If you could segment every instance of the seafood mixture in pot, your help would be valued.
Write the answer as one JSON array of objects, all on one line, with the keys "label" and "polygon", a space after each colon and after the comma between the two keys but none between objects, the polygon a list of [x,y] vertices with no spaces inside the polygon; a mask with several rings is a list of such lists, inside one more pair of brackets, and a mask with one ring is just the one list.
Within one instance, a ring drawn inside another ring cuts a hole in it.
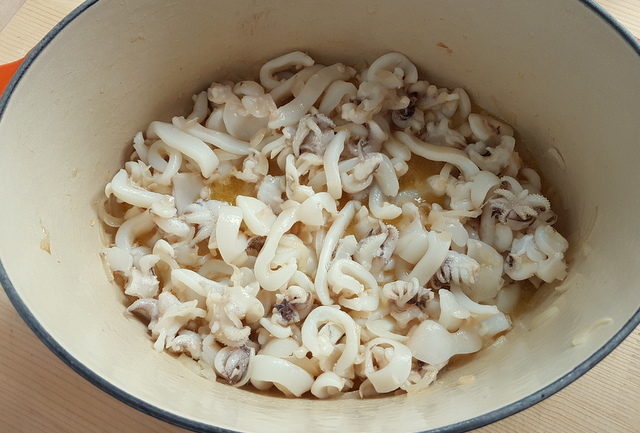
[{"label": "seafood mixture in pot", "polygon": [[522,292],[566,277],[566,239],[554,229],[555,216],[536,172],[524,165],[517,151],[512,127],[473,108],[466,90],[441,88],[419,77],[416,66],[401,53],[387,53],[360,71],[343,64],[323,65],[298,50],[271,60],[261,67],[258,81],[216,82],[194,97],[193,111],[186,117],[174,117],[170,123],[155,121],[134,137],[131,157],[107,185],[101,217],[112,239],[103,257],[130,301],[127,311],[146,321],[155,350],[184,354],[197,362],[203,375],[236,386],[250,385],[261,391],[274,387],[288,396],[334,397],[348,393],[361,397],[427,387],[454,356],[475,353],[509,330]]}]

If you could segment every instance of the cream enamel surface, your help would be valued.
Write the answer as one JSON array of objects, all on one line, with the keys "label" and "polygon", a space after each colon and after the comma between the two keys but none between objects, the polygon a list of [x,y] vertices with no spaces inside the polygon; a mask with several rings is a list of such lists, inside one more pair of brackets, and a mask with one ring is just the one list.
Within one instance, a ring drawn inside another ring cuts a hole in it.
[{"label": "cream enamel surface", "polygon": [[[640,97],[640,60],[618,36],[579,2],[545,2],[547,13],[527,2],[495,2],[495,7],[452,8],[447,1],[417,2],[407,10],[425,10],[425,14],[410,13],[369,1],[363,11],[338,1],[317,11],[343,10],[333,21],[297,19],[300,4],[276,1],[268,12],[256,5],[250,12],[244,3],[220,3],[215,10],[204,0],[185,12],[174,2],[156,2],[152,13],[147,2],[139,1],[118,9],[103,2],[92,7],[64,30],[37,59],[16,90],[0,124],[0,141],[21,144],[11,148],[11,158],[0,159],[0,185],[15,184],[15,179],[23,179],[23,190],[0,190],[0,201],[13,204],[15,211],[3,214],[0,230],[0,256],[17,291],[41,323],[64,348],[99,375],[137,397],[182,416],[236,430],[296,431],[299,422],[312,423],[321,431],[335,429],[382,431],[399,428],[415,431],[459,421],[496,409],[531,393],[563,375],[594,352],[622,326],[640,304],[633,228],[640,222],[629,188],[640,180],[632,162],[640,160],[633,102]],[[240,391],[199,378],[169,356],[154,354],[140,324],[122,316],[122,295],[107,281],[96,252],[102,247],[94,209],[89,205],[121,162],[131,135],[151,119],[167,117],[181,103],[186,113],[189,96],[215,79],[249,70],[267,58],[294,48],[303,48],[325,61],[370,59],[389,49],[399,49],[416,61],[433,81],[469,88],[481,105],[511,122],[526,140],[541,171],[558,186],[557,197],[568,210],[560,211],[573,251],[573,262],[565,293],[548,297],[509,334],[505,345],[483,353],[441,378],[442,382],[425,394],[387,398],[383,409],[378,401],[312,402],[283,400]],[[352,13],[368,14],[370,28],[381,29],[388,22],[404,22],[403,27],[374,34],[344,18]],[[614,321],[596,329],[583,345],[571,346],[574,336],[605,316]],[[215,39],[218,34],[242,33],[255,37],[257,47],[233,38]],[[52,255],[40,251],[41,224],[50,232]],[[453,386],[460,375],[476,374],[476,382],[463,388]],[[565,171],[547,154],[553,145],[567,163]],[[272,31],[281,22],[295,23],[287,34]],[[273,419],[274,410],[293,422],[283,425]],[[221,14],[230,18],[214,28],[208,24]],[[25,119],[42,119],[28,128],[21,127]],[[436,45],[441,41],[454,51],[451,55]],[[606,152],[602,143],[620,147]],[[500,63],[502,57],[512,59],[510,66]],[[177,389],[191,390],[176,398]],[[197,38],[201,46],[184,42]],[[145,67],[130,67],[136,61]],[[572,22],[561,28],[561,20]]]}]

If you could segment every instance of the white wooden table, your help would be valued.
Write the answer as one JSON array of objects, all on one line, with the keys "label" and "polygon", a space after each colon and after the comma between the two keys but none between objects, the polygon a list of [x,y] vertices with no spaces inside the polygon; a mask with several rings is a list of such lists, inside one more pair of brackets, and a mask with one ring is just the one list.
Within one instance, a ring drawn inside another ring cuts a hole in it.
[{"label": "white wooden table", "polygon": [[[2,291],[0,295],[0,345],[0,432],[23,433],[47,432],[92,433],[130,432],[143,433],[180,432],[184,431],[136,411],[99,390],[67,367],[40,342],[19,317]],[[533,433],[640,432],[640,327],[622,343],[612,354],[581,378],[563,390],[539,404],[518,414],[480,430],[481,433]],[[20,58],[65,15],[80,4],[82,0],[0,0],[0,64]],[[601,4],[637,35],[640,35],[640,0],[599,0]]]}]

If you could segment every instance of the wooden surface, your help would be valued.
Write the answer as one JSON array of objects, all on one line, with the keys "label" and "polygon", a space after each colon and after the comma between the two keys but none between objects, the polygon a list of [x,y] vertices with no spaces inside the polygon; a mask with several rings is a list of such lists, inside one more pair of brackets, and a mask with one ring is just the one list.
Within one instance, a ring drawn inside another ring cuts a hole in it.
[{"label": "wooden surface", "polygon": [[[47,349],[31,332],[19,317],[2,291],[0,299],[0,345],[3,349],[0,362],[0,432],[27,433],[47,432],[92,433],[130,432],[145,433],[180,432],[184,431],[136,411],[99,390],[72,371]],[[563,390],[539,404],[518,414],[479,430],[480,433],[531,433],[640,432],[640,327],[620,345],[613,353],[584,376]],[[0,64],[20,58],[52,27],[65,15],[79,4],[81,0],[0,0]],[[637,35],[640,35],[640,0],[599,0],[604,7]]]}]

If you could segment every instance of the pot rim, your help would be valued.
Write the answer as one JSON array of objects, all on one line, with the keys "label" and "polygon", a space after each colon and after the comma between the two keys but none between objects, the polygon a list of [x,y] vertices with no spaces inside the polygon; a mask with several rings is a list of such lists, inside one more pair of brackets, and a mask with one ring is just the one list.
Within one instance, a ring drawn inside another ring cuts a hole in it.
[{"label": "pot rim", "polygon": [[[52,352],[78,374],[103,391],[133,408],[166,422],[195,432],[212,433],[238,433],[233,430],[229,430],[193,420],[167,411],[134,396],[114,385],[83,364],[63,348],[43,327],[21,298],[11,281],[0,259],[0,283],[17,312],[36,335]],[[614,336],[588,358],[562,377],[541,389],[517,401],[473,418],[438,428],[423,431],[420,433],[461,433],[493,423],[526,409],[556,393],[583,375],[610,353],[640,324],[640,307]],[[58,34],[71,22],[100,0],[86,0],[49,31],[46,35],[28,54],[12,78],[0,100],[0,122],[10,99],[21,79],[37,57]],[[589,9],[608,25],[640,56],[640,44],[634,36],[606,11],[592,0],[575,0]]]}]

